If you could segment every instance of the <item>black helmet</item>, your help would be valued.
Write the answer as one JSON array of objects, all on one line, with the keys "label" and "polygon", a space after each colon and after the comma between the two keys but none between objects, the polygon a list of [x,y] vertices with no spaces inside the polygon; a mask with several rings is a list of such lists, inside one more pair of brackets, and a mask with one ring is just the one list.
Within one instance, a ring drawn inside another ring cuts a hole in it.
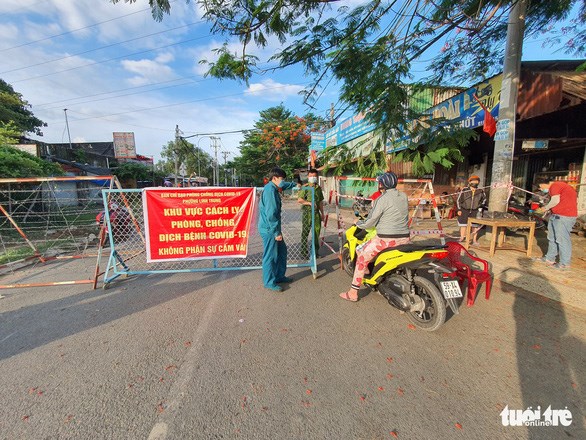
[{"label": "black helmet", "polygon": [[391,189],[396,188],[398,182],[398,178],[396,174],[392,172],[386,172],[377,178],[377,180],[382,187],[386,189]]}]

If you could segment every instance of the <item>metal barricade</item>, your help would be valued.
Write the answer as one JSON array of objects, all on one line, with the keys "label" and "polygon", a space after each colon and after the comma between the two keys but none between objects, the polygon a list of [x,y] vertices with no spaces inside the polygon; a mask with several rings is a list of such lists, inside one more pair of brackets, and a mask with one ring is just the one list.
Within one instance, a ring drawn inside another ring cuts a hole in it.
[{"label": "metal barricade", "polygon": [[[193,260],[189,259],[165,262],[147,262],[145,242],[145,225],[141,189],[102,190],[105,209],[105,216],[110,252],[103,280],[105,289],[114,280],[122,275],[132,275],[233,270],[250,270],[262,268],[263,244],[257,227],[259,201],[263,188],[255,188],[255,210],[249,232],[248,251],[245,258],[218,258]],[[317,262],[315,256],[315,246],[314,233],[304,239],[308,240],[309,255],[302,255],[302,212],[295,193],[282,195],[282,231],[288,252],[288,268],[309,267],[315,279],[317,275]],[[312,213],[317,209],[312,202]],[[314,225],[314,217],[312,214],[312,229]]]}]

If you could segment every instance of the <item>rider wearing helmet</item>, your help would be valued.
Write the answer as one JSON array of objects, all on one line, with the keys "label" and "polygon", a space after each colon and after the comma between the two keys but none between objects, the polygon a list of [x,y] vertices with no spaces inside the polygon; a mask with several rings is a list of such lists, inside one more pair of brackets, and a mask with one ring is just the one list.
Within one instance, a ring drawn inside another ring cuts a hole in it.
[{"label": "rider wearing helmet", "polygon": [[356,222],[356,226],[361,229],[376,228],[376,234],[373,238],[357,249],[358,254],[351,289],[340,294],[341,298],[354,302],[358,301],[358,294],[368,263],[383,249],[395,247],[410,242],[410,232],[408,226],[408,200],[406,195],[396,189],[398,181],[397,174],[388,171],[377,178],[382,195],[373,202],[373,206],[367,218]]}]

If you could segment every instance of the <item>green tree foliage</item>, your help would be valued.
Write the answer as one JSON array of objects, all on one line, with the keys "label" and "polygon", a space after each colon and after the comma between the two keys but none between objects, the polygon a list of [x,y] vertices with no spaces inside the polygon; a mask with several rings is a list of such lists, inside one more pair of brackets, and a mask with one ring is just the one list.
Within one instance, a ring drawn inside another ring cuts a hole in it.
[{"label": "green tree foliage", "polygon": [[27,101],[22,98],[22,95],[14,91],[13,87],[0,78],[0,123],[8,123],[12,121],[20,132],[19,135],[29,132],[42,136],[41,128],[48,125],[34,116]]},{"label": "green tree foliage", "polygon": [[175,158],[177,157],[179,165],[185,164],[187,176],[198,175],[201,171],[201,177],[207,177],[209,182],[213,182],[213,171],[214,161],[212,157],[201,148],[193,144],[186,139],[180,138],[178,142],[170,141],[163,148],[161,154],[163,161],[161,165],[162,169],[167,175],[171,174],[175,174]]},{"label": "green tree foliage", "polygon": [[56,176],[64,175],[62,168],[57,164],[44,160],[25,152],[4,144],[0,144],[0,176],[7,178],[35,177]]},{"label": "green tree foliage", "polygon": [[5,123],[6,122],[0,122],[0,145],[9,145],[18,143],[20,132],[16,126],[13,121]]},{"label": "green tree foliage", "polygon": [[54,163],[46,161],[30,154],[10,146],[12,144],[18,143],[20,132],[13,121],[6,123],[0,121],[0,176],[7,178],[30,177],[55,176],[63,175],[64,173],[61,167]]},{"label": "green tree foliage", "polygon": [[324,121],[311,114],[301,117],[295,116],[281,104],[281,105],[261,111],[259,120],[255,124],[255,130],[245,133],[244,138],[240,146],[240,156],[234,160],[234,164],[244,182],[253,185],[260,185],[272,167],[278,166],[285,170],[290,179],[293,175],[295,169],[306,168],[311,138],[309,133],[312,128],[321,126]]},{"label": "green tree foliage", "polygon": [[[283,68],[298,64],[313,81],[305,91],[305,102],[312,103],[331,82],[340,87],[340,100],[356,111],[364,112],[380,133],[380,139],[388,139],[398,132],[411,135],[408,122],[423,116],[408,106],[410,89],[454,84],[471,85],[501,70],[508,16],[516,0],[373,0],[352,8],[346,6],[338,7],[335,0],[292,0],[286,1],[246,0],[193,0],[204,12],[204,18],[212,25],[212,32],[225,36],[225,44],[216,49],[218,59],[210,64],[209,74],[221,78],[248,80],[252,75],[266,73],[262,66],[267,64]],[[584,56],[586,36],[586,2],[578,0],[530,0],[526,16],[526,38],[538,35],[567,17],[574,6],[581,6],[578,17],[560,41],[573,56]],[[447,163],[456,158],[461,139],[473,135],[471,131],[452,127],[451,132],[457,138],[440,136],[446,144],[433,144],[422,147],[419,141],[413,142],[401,155],[402,159],[425,163]],[[250,46],[266,47],[269,41],[276,38],[283,47],[267,60],[261,60],[250,53]],[[149,0],[157,20],[170,11],[170,2],[166,0]],[[412,72],[415,63],[426,63],[429,74],[426,79],[414,83]],[[237,37],[242,45],[240,50],[232,52],[228,43]],[[437,129],[429,123],[424,129],[432,133]],[[435,140],[434,136],[428,135],[415,138]],[[441,125],[447,121],[436,120]]]},{"label": "green tree foliage", "polygon": [[152,179],[152,168],[139,163],[131,162],[126,162],[121,164],[113,170],[113,174],[117,176],[121,180],[131,179],[135,179],[137,181],[144,181]]},{"label": "green tree foliage", "polygon": [[[295,0],[270,2],[265,0],[191,0],[204,11],[204,18],[212,24],[212,32],[230,37],[236,36],[242,44],[242,50],[237,53],[230,53],[227,43],[216,51],[226,56],[214,64],[219,76],[245,79],[259,70],[256,59],[246,51],[252,44],[265,48],[270,38],[277,38],[284,48],[270,58],[284,67],[299,63],[306,67],[306,73],[323,77],[326,70],[336,70],[347,63],[349,57],[359,69],[387,66],[398,71],[397,76],[406,78],[413,61],[429,59],[434,85],[448,74],[448,79],[457,78],[474,81],[485,77],[503,54],[508,14],[517,0],[373,0],[352,8],[345,6],[337,7],[337,0]],[[526,18],[526,37],[534,36],[551,30],[554,24],[567,18],[574,5],[581,7],[577,18],[562,32],[567,37],[561,41],[569,52],[579,56],[584,56],[584,42],[586,15],[586,4],[579,0],[531,0]],[[172,9],[169,0],[149,0],[155,18],[159,20]],[[337,72],[335,77],[349,83],[356,73]],[[444,46],[438,52],[437,42]],[[131,4],[137,0],[123,0]],[[121,0],[110,0],[115,4]]]}]

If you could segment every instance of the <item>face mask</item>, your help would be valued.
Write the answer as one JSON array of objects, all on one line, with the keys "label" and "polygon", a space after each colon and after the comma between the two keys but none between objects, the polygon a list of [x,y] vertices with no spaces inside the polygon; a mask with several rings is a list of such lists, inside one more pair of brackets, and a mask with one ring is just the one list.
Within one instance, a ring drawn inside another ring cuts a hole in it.
[{"label": "face mask", "polygon": [[545,194],[549,193],[549,189],[547,187],[546,189],[542,189],[541,192],[543,192]]},{"label": "face mask", "polygon": [[285,180],[283,179],[279,182],[278,187],[283,188],[285,185]]},{"label": "face mask", "polygon": [[308,182],[313,184],[317,183],[318,179],[317,177],[308,177]]},{"label": "face mask", "polygon": [[476,188],[480,185],[479,184],[474,182],[471,182],[470,185],[471,187]]}]

